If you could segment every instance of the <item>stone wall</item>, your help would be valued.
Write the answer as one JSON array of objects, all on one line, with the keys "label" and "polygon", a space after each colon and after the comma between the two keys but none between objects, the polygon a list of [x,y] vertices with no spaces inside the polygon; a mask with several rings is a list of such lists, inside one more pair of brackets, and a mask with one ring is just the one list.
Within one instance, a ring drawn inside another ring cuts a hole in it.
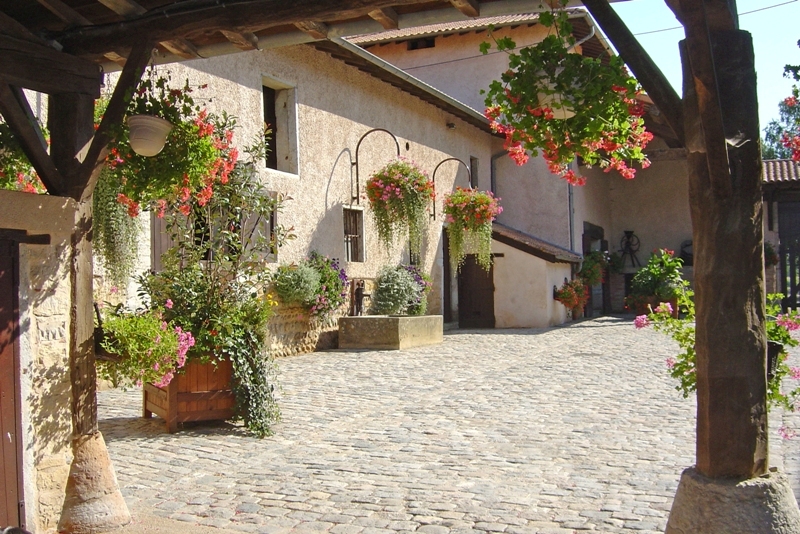
[{"label": "stone wall", "polygon": [[70,236],[74,221],[74,203],[68,199],[0,190],[0,228],[25,230],[30,234],[49,234],[51,245],[20,245],[19,278],[20,335],[19,350],[22,441],[23,455],[22,461],[23,495],[25,506],[25,522],[29,530],[39,533],[54,532],[61,512],[71,456],[71,388],[69,375],[70,283],[69,265],[71,246]]},{"label": "stone wall", "polygon": [[275,312],[268,325],[270,354],[274,357],[282,357],[311,352],[318,350],[337,348],[338,344],[338,318],[346,313],[347,307],[343,307],[340,312],[321,320],[310,316],[307,309],[299,306],[287,306],[281,305],[276,308]]}]

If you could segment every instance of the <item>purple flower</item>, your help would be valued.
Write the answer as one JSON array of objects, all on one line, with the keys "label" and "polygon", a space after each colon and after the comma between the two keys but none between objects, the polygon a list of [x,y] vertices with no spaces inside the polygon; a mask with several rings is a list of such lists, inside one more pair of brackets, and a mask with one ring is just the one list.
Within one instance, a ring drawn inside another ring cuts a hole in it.
[{"label": "purple flower", "polygon": [[647,315],[640,315],[635,318],[634,322],[634,326],[638,329],[645,328],[649,326],[650,322]]},{"label": "purple flower", "polygon": [[672,305],[668,302],[661,302],[657,308],[655,310],[656,313],[661,313],[666,312],[672,315],[673,311]]}]

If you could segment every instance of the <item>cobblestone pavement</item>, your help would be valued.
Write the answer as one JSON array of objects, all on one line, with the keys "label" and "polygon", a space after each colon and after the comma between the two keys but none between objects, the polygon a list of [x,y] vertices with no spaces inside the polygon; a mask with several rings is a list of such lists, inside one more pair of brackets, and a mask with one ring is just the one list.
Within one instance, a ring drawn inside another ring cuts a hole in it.
[{"label": "cobblestone pavement", "polygon": [[[681,471],[694,462],[694,401],[681,398],[665,369],[665,360],[676,348],[669,339],[650,330],[635,331],[629,319],[602,318],[550,329],[448,332],[442,345],[398,351],[320,352],[279,360],[282,418],[274,436],[262,440],[247,435],[241,427],[224,423],[189,426],[175,435],[166,434],[163,421],[140,419],[140,392],[100,392],[100,423],[125,497],[132,510],[188,522],[216,527],[251,532],[330,532],[335,534],[401,532],[444,534],[449,532],[568,533],[591,531],[610,533],[663,532]],[[798,453],[773,439],[773,464]]]}]

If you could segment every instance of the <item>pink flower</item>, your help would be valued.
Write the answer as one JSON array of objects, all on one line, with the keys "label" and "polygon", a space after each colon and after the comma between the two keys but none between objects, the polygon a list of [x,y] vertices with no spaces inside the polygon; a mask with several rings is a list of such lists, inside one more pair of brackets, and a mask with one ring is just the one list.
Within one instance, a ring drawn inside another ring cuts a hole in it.
[{"label": "pink flower", "polygon": [[661,302],[657,308],[655,310],[656,313],[663,313],[665,312],[671,315],[673,311],[672,305],[668,302]]},{"label": "pink flower", "polygon": [[790,374],[792,379],[795,380],[800,380],[800,368],[796,367],[792,367],[791,369],[790,367]]},{"label": "pink flower", "polygon": [[666,364],[669,369],[671,369],[675,366],[677,362],[675,358],[671,357],[670,357],[666,359]]},{"label": "pink flower", "polygon": [[171,299],[167,299],[164,305],[166,309],[172,309],[173,307],[173,302]]},{"label": "pink flower", "polygon": [[791,439],[797,436],[797,433],[794,431],[789,429],[785,426],[781,426],[778,430],[779,435],[784,439]]},{"label": "pink flower", "polygon": [[648,315],[640,315],[635,318],[634,322],[634,326],[638,329],[645,328],[649,326],[650,322],[647,316]]}]

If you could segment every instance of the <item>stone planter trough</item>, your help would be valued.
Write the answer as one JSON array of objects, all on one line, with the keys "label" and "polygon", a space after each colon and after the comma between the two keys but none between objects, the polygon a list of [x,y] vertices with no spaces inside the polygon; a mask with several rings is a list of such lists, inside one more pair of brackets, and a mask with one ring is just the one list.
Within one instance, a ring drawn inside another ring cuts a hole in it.
[{"label": "stone planter trough", "polygon": [[443,317],[439,315],[427,315],[423,316],[351,316],[339,318],[339,349],[347,349],[397,350],[418,346],[442,343],[443,339]]}]

